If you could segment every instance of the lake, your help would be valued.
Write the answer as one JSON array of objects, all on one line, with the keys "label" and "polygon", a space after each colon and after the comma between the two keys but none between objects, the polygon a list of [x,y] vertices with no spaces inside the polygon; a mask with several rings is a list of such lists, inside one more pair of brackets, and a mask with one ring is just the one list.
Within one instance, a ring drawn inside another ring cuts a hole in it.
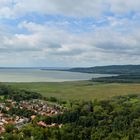
[{"label": "lake", "polygon": [[111,75],[103,74],[91,74],[85,73],[71,72],[65,71],[49,70],[31,69],[11,69],[7,68],[9,69],[0,69],[0,82],[57,82],[72,81],[89,80],[92,78],[102,77],[109,76]]}]

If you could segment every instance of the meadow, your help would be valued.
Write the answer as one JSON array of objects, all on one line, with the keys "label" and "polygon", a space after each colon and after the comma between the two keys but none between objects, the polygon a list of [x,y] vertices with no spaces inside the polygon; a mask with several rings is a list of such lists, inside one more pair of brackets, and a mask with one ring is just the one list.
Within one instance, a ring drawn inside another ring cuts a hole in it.
[{"label": "meadow", "polygon": [[15,88],[22,89],[24,89],[41,93],[43,96],[48,97],[55,97],[59,99],[66,100],[92,100],[96,99],[99,100],[108,99],[115,96],[125,95],[132,94],[140,94],[140,84],[134,83],[97,83],[90,81],[78,81],[74,82],[54,82],[30,83],[5,83]]}]

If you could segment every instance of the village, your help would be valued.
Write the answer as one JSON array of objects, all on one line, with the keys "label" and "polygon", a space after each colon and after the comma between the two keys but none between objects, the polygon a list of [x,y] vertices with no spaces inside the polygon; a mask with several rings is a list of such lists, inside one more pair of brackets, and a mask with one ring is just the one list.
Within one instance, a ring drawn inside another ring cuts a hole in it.
[{"label": "village", "polygon": [[[47,101],[36,99],[37,100],[19,101],[19,102],[11,100],[12,99],[8,99],[6,100],[0,101],[0,134],[4,132],[5,132],[5,126],[8,125],[14,125],[16,129],[20,129],[21,128],[27,124],[30,123],[38,116],[50,117],[56,115],[63,114],[63,112],[64,108],[56,104],[47,102]],[[38,126],[46,128],[47,127],[56,127],[54,126],[60,127],[63,125],[61,124],[54,124],[56,123],[50,124],[46,124],[46,123],[42,121],[38,121],[37,124]],[[14,110],[15,112],[12,111]]]}]

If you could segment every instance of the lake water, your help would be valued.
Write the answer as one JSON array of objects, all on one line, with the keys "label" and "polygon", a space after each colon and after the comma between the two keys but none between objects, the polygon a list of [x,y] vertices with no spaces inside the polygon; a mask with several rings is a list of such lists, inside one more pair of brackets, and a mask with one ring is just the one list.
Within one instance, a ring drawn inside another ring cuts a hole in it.
[{"label": "lake water", "polygon": [[0,69],[0,82],[56,82],[71,81],[88,80],[92,78],[103,77],[108,76],[110,75],[100,74],[94,74],[82,73],[74,72],[60,71],[48,70],[32,69]]}]

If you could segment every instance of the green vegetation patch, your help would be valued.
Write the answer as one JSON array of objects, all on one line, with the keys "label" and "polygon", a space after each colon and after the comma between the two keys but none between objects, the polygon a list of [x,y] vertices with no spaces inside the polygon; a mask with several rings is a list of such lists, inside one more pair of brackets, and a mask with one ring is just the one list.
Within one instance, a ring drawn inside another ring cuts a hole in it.
[{"label": "green vegetation patch", "polygon": [[108,99],[114,96],[124,95],[133,94],[140,94],[140,84],[132,83],[97,83],[89,81],[80,81],[78,82],[71,82],[53,83],[8,83],[6,84],[10,85],[15,88],[30,90],[31,91],[41,93],[43,96],[48,97],[55,97],[59,99],[66,100],[92,100],[97,99],[99,100]]}]

